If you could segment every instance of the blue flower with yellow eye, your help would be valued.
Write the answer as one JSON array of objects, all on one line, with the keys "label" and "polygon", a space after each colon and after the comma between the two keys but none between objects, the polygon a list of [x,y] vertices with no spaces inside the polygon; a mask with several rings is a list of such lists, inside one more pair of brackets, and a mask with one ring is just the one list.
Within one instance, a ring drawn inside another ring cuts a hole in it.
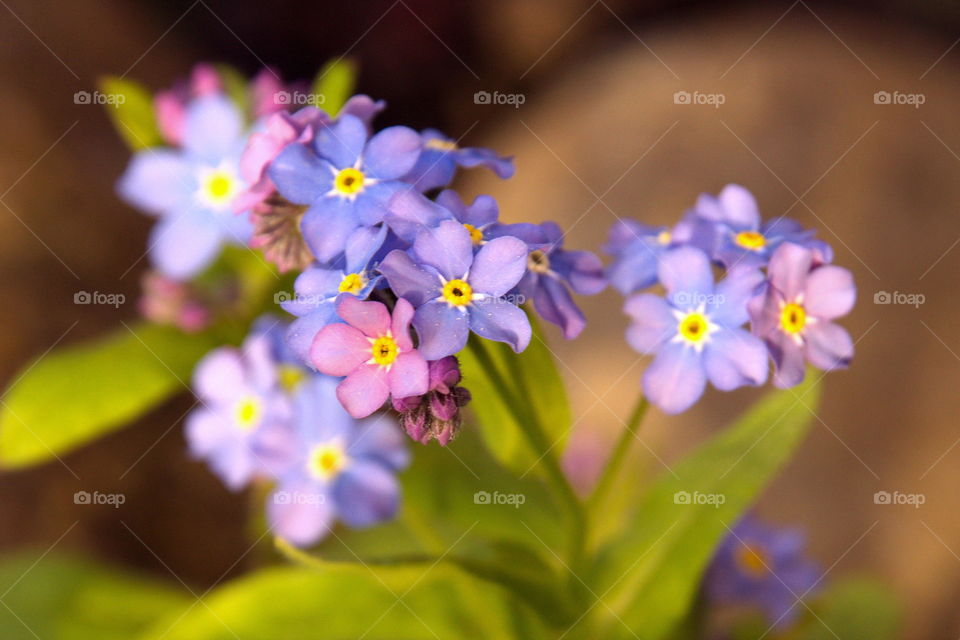
[{"label": "blue flower with yellow eye", "polygon": [[282,308],[298,318],[290,324],[286,336],[287,346],[303,362],[307,362],[312,342],[317,333],[329,323],[337,321],[336,302],[340,295],[352,295],[362,300],[366,299],[383,277],[374,272],[374,258],[383,245],[387,234],[386,226],[366,227],[356,230],[349,239],[344,254],[329,266],[316,265],[309,267],[298,276],[294,284],[294,295],[292,299],[280,302]]},{"label": "blue flower with yellow eye", "polygon": [[412,184],[419,190],[424,192],[449,185],[455,176],[458,167],[469,168],[484,166],[490,169],[501,179],[507,179],[513,176],[515,170],[512,158],[500,156],[492,150],[476,147],[461,147],[452,139],[433,129],[426,129],[421,134],[422,152],[416,164],[403,180]]},{"label": "blue flower with yellow eye", "polygon": [[118,184],[118,192],[126,201],[158,219],[150,234],[148,255],[155,268],[170,278],[184,280],[194,276],[213,261],[224,243],[247,244],[253,231],[247,214],[234,212],[233,199],[248,186],[240,176],[239,159],[246,141],[242,114],[235,104],[221,94],[213,94],[191,101],[184,114],[182,148],[147,148],[135,154]]},{"label": "blue flower with yellow eye", "polygon": [[386,128],[370,138],[363,120],[346,113],[335,122],[318,130],[311,144],[290,144],[270,163],[267,173],[281,195],[291,203],[308,206],[300,222],[301,234],[316,258],[322,263],[333,261],[344,251],[348,238],[360,226],[376,225],[384,220],[387,202],[399,191],[410,186],[399,179],[413,168],[420,154],[420,137],[412,129],[398,126]]}]

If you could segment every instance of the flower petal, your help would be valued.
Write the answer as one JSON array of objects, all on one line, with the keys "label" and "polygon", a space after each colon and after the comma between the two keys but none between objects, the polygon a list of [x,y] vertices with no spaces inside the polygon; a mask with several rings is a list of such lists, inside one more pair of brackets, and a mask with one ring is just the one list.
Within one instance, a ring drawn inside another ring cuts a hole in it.
[{"label": "flower petal", "polygon": [[533,303],[536,310],[545,320],[560,327],[566,339],[572,339],[578,336],[586,325],[586,320],[583,314],[572,298],[568,290],[558,279],[548,275],[538,277],[538,285],[534,288]]},{"label": "flower petal", "polygon": [[748,229],[758,229],[760,222],[760,214],[755,197],[745,188],[736,184],[727,184],[718,195],[718,200],[724,212],[723,221],[728,223],[737,228]]},{"label": "flower petal", "polygon": [[219,404],[232,402],[242,394],[246,384],[245,369],[239,350],[231,347],[221,347],[210,352],[198,363],[193,376],[193,388],[196,394],[202,401]]},{"label": "flower petal", "polygon": [[644,392],[651,402],[667,414],[678,414],[691,407],[702,396],[706,383],[706,377],[700,357],[692,347],[678,343],[667,343],[658,352],[653,362],[644,372],[642,381]]},{"label": "flower petal", "polygon": [[359,420],[355,433],[355,438],[348,448],[347,453],[351,458],[372,458],[396,471],[400,470],[408,466],[410,461],[410,455],[406,445],[406,438],[396,422],[393,418],[386,414]]},{"label": "flower petal", "polygon": [[635,320],[627,330],[627,340],[631,347],[639,353],[647,355],[655,351],[667,340],[673,337],[677,330],[677,321],[674,317],[670,305],[661,297],[651,294],[638,294],[628,298],[624,306],[624,312]]},{"label": "flower petal", "polygon": [[762,272],[758,269],[747,267],[735,267],[728,271],[726,277],[718,283],[715,289],[715,295],[708,307],[711,319],[720,324],[731,327],[739,327],[748,321],[749,317],[747,303],[759,293],[762,289],[765,278]]},{"label": "flower petal", "polygon": [[771,283],[787,301],[792,301],[804,291],[805,285],[813,260],[813,253],[809,250],[794,243],[786,242],[779,246],[771,257],[768,268],[768,277]]},{"label": "flower petal", "polygon": [[353,213],[353,203],[339,197],[324,197],[308,209],[301,221],[301,231],[304,239],[316,258],[320,261],[326,263],[332,262],[344,252],[348,240],[359,225]]},{"label": "flower petal", "polygon": [[418,307],[429,301],[434,299],[439,295],[440,281],[436,273],[415,263],[411,257],[405,252],[400,250],[394,250],[385,257],[378,266],[378,270],[385,276],[390,287],[398,297],[408,300],[413,306]]},{"label": "flower petal", "polygon": [[333,183],[333,171],[330,163],[317,156],[306,144],[290,144],[284,148],[270,164],[267,171],[270,179],[284,198],[296,204],[313,204],[331,190]]},{"label": "flower petal", "polygon": [[370,177],[388,180],[398,179],[412,169],[416,163],[421,151],[421,145],[420,136],[412,129],[400,126],[392,126],[384,129],[371,138],[364,153],[363,164],[363,169]]},{"label": "flower petal", "polygon": [[295,319],[288,327],[285,338],[287,346],[299,359],[313,366],[310,355],[312,346],[319,331],[337,320],[336,304],[332,301],[321,305],[309,312]]},{"label": "flower petal", "polygon": [[412,350],[398,355],[389,372],[390,395],[395,398],[404,398],[412,396],[419,396],[427,393],[429,386],[428,369],[427,362],[417,350]]},{"label": "flower petal", "polygon": [[410,326],[414,313],[414,308],[405,298],[399,298],[394,308],[391,323],[391,331],[393,336],[401,350],[409,350],[413,348],[413,344],[410,334]]},{"label": "flower petal", "polygon": [[364,364],[354,369],[338,386],[336,395],[340,402],[350,415],[355,418],[364,418],[381,408],[388,399],[390,393],[387,368],[374,364],[368,365]]},{"label": "flower petal", "polygon": [[218,163],[235,149],[239,140],[243,126],[241,114],[232,101],[222,94],[214,94],[196,100],[187,107],[184,121],[183,146],[189,153],[208,162]]},{"label": "flower petal", "polygon": [[310,361],[317,370],[328,375],[339,376],[346,376],[371,358],[371,349],[370,342],[360,330],[342,323],[328,324],[318,332],[310,349]]},{"label": "flower petal", "polygon": [[807,278],[804,299],[804,305],[808,313],[818,318],[833,319],[845,315],[851,311],[854,305],[856,297],[856,288],[851,272],[843,268],[830,265],[826,265],[813,270]]},{"label": "flower petal", "polygon": [[345,322],[361,331],[370,338],[377,338],[386,334],[391,329],[391,319],[390,314],[385,304],[375,301],[362,301],[352,295],[341,296],[337,303],[337,313]]},{"label": "flower petal", "polygon": [[409,243],[414,241],[419,230],[423,227],[429,227],[436,226],[441,220],[453,218],[451,212],[412,189],[407,188],[397,192],[391,199],[387,207],[386,222],[397,236]]},{"label": "flower petal", "polygon": [[704,365],[708,378],[713,386],[722,391],[729,391],[745,385],[759,386],[766,381],[769,369],[767,349],[763,342],[745,330],[737,328],[720,330],[711,335],[709,343],[704,348]]},{"label": "flower petal", "polygon": [[281,484],[280,488],[272,494],[266,505],[267,516],[277,536],[297,546],[304,547],[311,546],[325,537],[332,528],[335,514],[333,500],[328,488],[318,483],[305,480],[299,480]]},{"label": "flower petal", "polygon": [[189,212],[173,214],[162,219],[151,229],[149,243],[149,255],[154,266],[165,275],[178,280],[185,280],[197,274],[215,258],[221,245],[223,231],[216,222],[202,219],[197,213]]},{"label": "flower petal", "polygon": [[416,329],[420,340],[418,349],[426,360],[436,360],[456,353],[463,349],[468,339],[470,324],[469,316],[460,309],[448,306],[446,303],[429,301],[418,307],[415,313],[413,323]]},{"label": "flower petal", "polygon": [[526,272],[528,252],[527,245],[520,239],[508,236],[493,239],[482,246],[473,261],[468,280],[475,293],[484,293],[496,297],[501,297],[511,290],[520,280]]},{"label": "flower petal", "polygon": [[844,368],[849,365],[854,353],[854,344],[847,331],[835,323],[821,321],[809,326],[805,334],[807,342],[807,357],[810,363],[822,370],[828,371],[837,368]]},{"label": "flower petal", "polygon": [[528,317],[524,311],[516,306],[502,299],[489,298],[477,301],[470,307],[469,315],[470,329],[482,337],[492,340],[507,343],[518,353],[526,349],[532,336],[532,330]]},{"label": "flower petal", "polygon": [[681,247],[664,252],[658,266],[658,276],[660,281],[666,289],[670,300],[676,305],[684,308],[692,306],[697,307],[699,299],[713,293],[713,277],[709,259],[705,253],[693,247]]},{"label": "flower petal", "polygon": [[473,258],[472,243],[469,232],[460,224],[452,220],[441,221],[435,228],[424,228],[419,231],[413,245],[412,254],[415,259],[421,263],[434,267],[447,279],[462,278],[468,272]]},{"label": "flower petal", "polygon": [[358,528],[371,526],[393,518],[399,508],[400,488],[395,475],[382,465],[369,460],[359,460],[350,465],[338,478],[334,485],[333,490],[339,517],[348,526]]},{"label": "flower petal", "polygon": [[164,149],[154,150],[150,149],[139,152],[133,156],[126,170],[117,185],[118,194],[130,204],[151,214],[178,213],[186,205],[197,188],[197,179],[193,174],[190,166],[179,152]]},{"label": "flower petal", "polygon": [[360,119],[350,114],[343,114],[336,122],[317,131],[314,140],[314,147],[318,154],[329,161],[338,169],[342,169],[355,166],[363,151],[368,135],[366,127]]}]

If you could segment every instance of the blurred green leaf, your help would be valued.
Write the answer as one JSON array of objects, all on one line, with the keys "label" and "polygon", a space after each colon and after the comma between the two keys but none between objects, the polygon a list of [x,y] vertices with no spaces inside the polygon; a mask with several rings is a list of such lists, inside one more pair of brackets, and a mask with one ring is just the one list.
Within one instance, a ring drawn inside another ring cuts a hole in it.
[{"label": "blurred green leaf", "polygon": [[196,361],[217,344],[209,334],[185,334],[175,329],[143,323],[137,323],[119,328],[98,340],[56,350],[42,356],[16,375],[0,406],[0,467],[17,468],[44,462],[119,428],[176,392],[185,389]]},{"label": "blurred green leaf", "polygon": [[215,68],[223,83],[225,92],[230,99],[245,116],[249,119],[251,114],[250,93],[248,89],[249,85],[247,78],[239,71],[235,68],[226,64],[216,64]]},{"label": "blurred green leaf", "polygon": [[319,72],[314,80],[312,88],[313,94],[318,96],[319,106],[330,115],[335,117],[347,100],[353,93],[356,85],[357,67],[356,63],[352,60],[344,58],[340,58],[328,62]]},{"label": "blurred green leaf", "polygon": [[[810,616],[804,627],[796,636],[796,640],[827,640],[839,637],[845,640],[885,640],[900,637],[901,610],[896,598],[883,586],[871,580],[859,578],[845,580],[834,585],[818,596],[813,606],[817,616]],[[801,612],[806,613],[805,607]]]},{"label": "blurred green leaf", "polygon": [[[506,346],[487,349],[500,369],[515,386],[515,390],[536,409],[547,435],[554,444],[553,453],[558,456],[563,452],[572,422],[569,404],[563,382],[553,357],[536,323],[531,316],[534,333],[529,346],[520,354],[515,354]],[[469,389],[473,397],[469,408],[488,447],[498,461],[521,475],[537,470],[540,454],[534,454],[521,431],[526,427],[518,421],[494,386],[470,348],[459,353],[463,375],[463,385]],[[470,340],[479,340],[474,335]]]},{"label": "blurred green leaf", "polygon": [[[623,636],[626,628],[643,631],[644,637],[651,640],[665,637],[678,622],[693,602],[701,576],[716,547],[780,467],[785,464],[806,433],[812,413],[819,404],[819,388],[813,375],[808,375],[806,382],[792,389],[773,392],[753,407],[731,427],[725,430],[683,460],[653,486],[643,500],[631,526],[620,540],[605,550],[594,590],[598,593],[610,592],[605,600],[621,618],[607,620],[610,631]],[[697,504],[697,495],[717,497],[710,503]]]},{"label": "blurred green leaf", "polygon": [[100,80],[100,89],[103,93],[115,96],[123,96],[122,103],[108,104],[105,107],[117,131],[131,149],[136,151],[164,144],[157,124],[151,92],[138,83],[117,77],[107,76]]},{"label": "blurred green leaf", "polygon": [[0,589],[5,607],[0,608],[0,638],[7,640],[127,640],[141,632],[157,619],[188,606],[191,600],[186,594],[156,582],[114,571],[88,562],[35,552],[10,555],[0,558]]},{"label": "blurred green leaf", "polygon": [[[186,615],[177,614],[160,621],[141,636],[142,640],[286,640],[355,640],[362,637],[369,640],[425,639],[465,637],[465,629],[475,628],[484,611],[479,602],[465,603],[457,599],[448,567],[400,567],[372,569],[359,564],[334,566],[320,571],[297,567],[265,569],[220,587],[204,598],[205,605],[193,607]],[[481,626],[493,621],[492,617],[480,621]],[[492,632],[502,634],[504,630],[494,627]]]}]

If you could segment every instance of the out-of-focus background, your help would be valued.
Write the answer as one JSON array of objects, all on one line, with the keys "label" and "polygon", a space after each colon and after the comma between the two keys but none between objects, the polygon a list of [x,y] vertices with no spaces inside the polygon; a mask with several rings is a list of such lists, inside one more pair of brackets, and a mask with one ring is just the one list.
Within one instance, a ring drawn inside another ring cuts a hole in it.
[{"label": "out-of-focus background", "polygon": [[[360,89],[390,103],[379,124],[440,127],[453,137],[515,155],[518,175],[507,183],[476,174],[462,184],[467,194],[490,193],[499,199],[505,219],[556,220],[569,229],[568,244],[597,251],[617,217],[667,225],[703,191],[716,192],[726,183],[739,182],[755,192],[765,216],[791,215],[817,230],[836,249],[836,261],[854,271],[860,290],[858,306],[845,323],[858,344],[852,369],[828,375],[823,405],[805,447],[764,497],[758,510],[770,520],[805,527],[815,556],[829,576],[869,572],[891,585],[908,606],[908,638],[947,638],[960,634],[960,520],[957,491],[960,482],[960,342],[956,290],[960,265],[960,46],[960,5],[943,2],[693,2],[606,0],[392,0],[360,2],[248,2],[220,0],[77,0],[65,3],[0,0],[0,300],[0,376],[6,383],[29,359],[57,345],[72,343],[134,318],[149,219],[120,203],[112,189],[129,156],[99,104],[75,104],[75,91],[93,91],[101,74],[130,76],[158,89],[185,75],[196,60],[228,62],[251,74],[268,63],[287,79],[310,78],[324,61],[345,53],[361,64]],[[191,403],[185,395],[129,428],[44,467],[0,476],[0,548],[74,549],[204,588],[243,570],[248,543],[243,528],[248,496],[229,494],[204,467],[187,459],[180,421]],[[590,324],[579,340],[565,345],[552,333],[575,404],[576,446],[603,452],[629,408],[644,364],[624,343],[620,296],[609,292],[583,302]],[[696,409],[675,420],[652,415],[637,451],[653,467],[666,466],[745,407],[755,395],[709,393]],[[73,504],[77,490],[123,492],[128,500],[120,509]],[[76,291],[122,293],[128,302],[118,307],[73,304]],[[923,495],[921,507],[875,504],[878,490]]]}]

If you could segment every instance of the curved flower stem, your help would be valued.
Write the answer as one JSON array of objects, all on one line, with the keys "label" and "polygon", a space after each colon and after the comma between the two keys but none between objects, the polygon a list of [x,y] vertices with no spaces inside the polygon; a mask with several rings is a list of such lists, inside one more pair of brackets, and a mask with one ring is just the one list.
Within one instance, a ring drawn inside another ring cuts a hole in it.
[{"label": "curved flower stem", "polygon": [[[296,564],[314,569],[325,570],[336,564],[345,564],[335,561],[328,561],[301,550],[282,538],[274,537],[275,548],[285,557]],[[384,558],[365,558],[362,564],[369,566],[393,566],[433,564],[439,561],[440,557],[430,554],[409,554]]]},{"label": "curved flower stem", "polygon": [[622,431],[605,465],[601,476],[588,500],[588,508],[593,509],[599,507],[605,499],[620,469],[633,442],[636,438],[636,431],[649,406],[647,399],[641,394],[636,403],[629,418]]},{"label": "curved flower stem", "polygon": [[[562,469],[556,456],[551,453],[552,446],[535,409],[528,403],[524,402],[522,398],[529,397],[522,376],[515,375],[520,391],[519,397],[505,379],[481,340],[471,340],[470,347],[483,368],[487,371],[494,386],[508,408],[519,422],[524,423],[526,428],[521,430],[534,453],[545,466],[553,487],[569,512],[572,525],[569,559],[571,570],[578,571],[583,561],[587,528],[586,515],[582,504]],[[517,374],[515,367],[511,365],[511,369]]]}]

